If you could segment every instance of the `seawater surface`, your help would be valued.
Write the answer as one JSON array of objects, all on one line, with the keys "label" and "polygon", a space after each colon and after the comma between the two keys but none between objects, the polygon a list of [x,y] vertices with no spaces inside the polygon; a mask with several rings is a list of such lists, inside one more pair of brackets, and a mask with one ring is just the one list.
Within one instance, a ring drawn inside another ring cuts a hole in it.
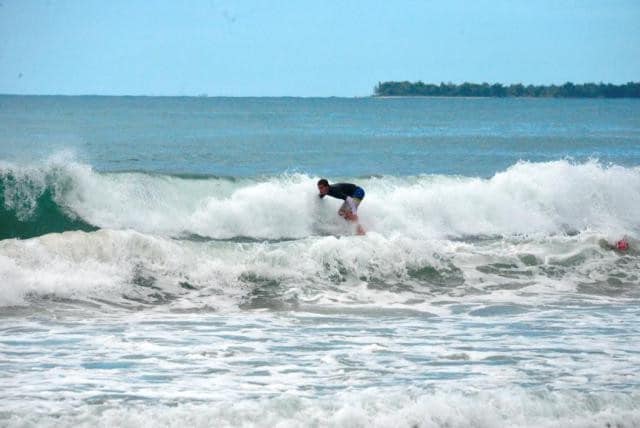
[{"label": "seawater surface", "polygon": [[[640,250],[640,104],[636,100],[183,98],[123,97],[0,97],[0,426],[122,426],[501,427],[640,427]],[[335,214],[341,201],[318,198],[315,183],[320,177],[359,184],[367,191],[359,214],[368,234],[361,238]],[[611,245],[624,237],[631,245],[629,251],[616,251]]]}]

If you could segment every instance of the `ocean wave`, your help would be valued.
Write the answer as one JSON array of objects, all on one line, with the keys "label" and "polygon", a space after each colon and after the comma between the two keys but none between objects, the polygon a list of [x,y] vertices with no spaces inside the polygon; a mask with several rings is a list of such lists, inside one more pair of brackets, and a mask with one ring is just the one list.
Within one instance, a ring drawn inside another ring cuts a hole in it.
[{"label": "ocean wave", "polygon": [[88,231],[97,229],[76,214],[66,200],[70,192],[74,191],[78,184],[77,176],[73,171],[83,166],[72,163],[61,163],[51,161],[42,165],[21,167],[8,164],[0,164],[0,239],[15,238],[28,238],[54,232],[61,232],[69,230],[81,230]]},{"label": "ocean wave", "polygon": [[133,309],[162,305],[174,310],[196,310],[279,309],[349,307],[368,307],[442,313],[447,305],[464,302],[478,316],[490,315],[502,310],[520,310],[519,305],[534,305],[578,295],[594,299],[638,297],[639,253],[634,249],[623,253],[612,250],[601,236],[586,233],[575,236],[546,237],[539,239],[521,238],[472,241],[426,240],[399,236],[389,237],[373,232],[364,237],[312,237],[290,241],[260,242],[177,239],[145,234],[136,231],[103,229],[98,231],[54,233],[25,240],[12,239],[0,241],[0,277],[5,285],[0,291],[0,306],[48,305],[52,302]]},{"label": "ocean wave", "polygon": [[[214,239],[248,238],[253,239],[297,239],[311,236],[350,234],[351,230],[335,213],[341,201],[331,199],[319,200],[315,186],[316,177],[300,174],[256,178],[200,177],[140,173],[97,173],[91,166],[63,157],[55,157],[38,165],[0,164],[0,238],[28,238],[46,233],[72,230],[125,229],[166,236],[196,236]],[[549,235],[595,231],[614,237],[638,234],[637,212],[640,208],[640,167],[604,166],[596,161],[577,163],[562,160],[543,163],[520,162],[488,179],[470,177],[429,175],[408,177],[383,176],[354,180],[366,189],[367,195],[361,207],[361,220],[367,229],[388,236],[400,235],[427,239],[527,235]]]}]

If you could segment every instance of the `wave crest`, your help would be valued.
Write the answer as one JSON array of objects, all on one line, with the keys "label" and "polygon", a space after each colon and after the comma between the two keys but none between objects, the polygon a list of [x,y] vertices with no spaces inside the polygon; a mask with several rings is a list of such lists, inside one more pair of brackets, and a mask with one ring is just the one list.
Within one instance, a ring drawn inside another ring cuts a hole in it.
[{"label": "wave crest", "polygon": [[[295,239],[315,235],[351,233],[350,229],[335,213],[341,201],[329,198],[317,199],[315,185],[316,177],[300,174],[255,178],[185,177],[135,172],[123,173],[99,173],[87,165],[71,161],[50,162],[34,167],[0,164],[0,214],[3,218],[0,238],[23,238],[67,230],[128,229],[166,236],[195,236],[217,239],[244,237],[255,239]],[[640,168],[602,165],[596,161],[577,164],[566,161],[544,163],[521,162],[488,179],[430,175],[410,177],[376,177],[363,179],[343,178],[363,186],[368,193],[359,213],[366,228],[387,236],[401,235],[422,238],[459,238],[473,236],[549,235],[590,230],[613,236],[638,233],[637,213],[640,209]]]}]

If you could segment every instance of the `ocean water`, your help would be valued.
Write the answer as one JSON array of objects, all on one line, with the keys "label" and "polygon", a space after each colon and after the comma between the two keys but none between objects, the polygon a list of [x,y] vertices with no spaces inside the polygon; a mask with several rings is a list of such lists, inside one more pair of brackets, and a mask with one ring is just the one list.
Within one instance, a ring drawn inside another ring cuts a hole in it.
[{"label": "ocean water", "polygon": [[[0,426],[19,427],[117,426],[270,427],[633,427],[640,425],[640,106],[638,100],[366,98],[362,99],[88,97],[0,97]],[[341,201],[318,198],[315,184],[319,177],[357,183],[367,191],[359,215],[368,235],[355,237],[353,227],[335,215]],[[631,243],[628,252],[611,249],[623,237]]]}]

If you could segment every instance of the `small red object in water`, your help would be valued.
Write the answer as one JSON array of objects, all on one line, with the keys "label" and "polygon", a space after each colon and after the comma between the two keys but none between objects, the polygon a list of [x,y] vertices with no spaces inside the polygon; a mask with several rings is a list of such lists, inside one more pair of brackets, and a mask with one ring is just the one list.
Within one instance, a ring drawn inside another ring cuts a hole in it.
[{"label": "small red object in water", "polygon": [[624,238],[616,243],[616,249],[620,250],[621,251],[625,251],[629,249],[629,243]]}]

